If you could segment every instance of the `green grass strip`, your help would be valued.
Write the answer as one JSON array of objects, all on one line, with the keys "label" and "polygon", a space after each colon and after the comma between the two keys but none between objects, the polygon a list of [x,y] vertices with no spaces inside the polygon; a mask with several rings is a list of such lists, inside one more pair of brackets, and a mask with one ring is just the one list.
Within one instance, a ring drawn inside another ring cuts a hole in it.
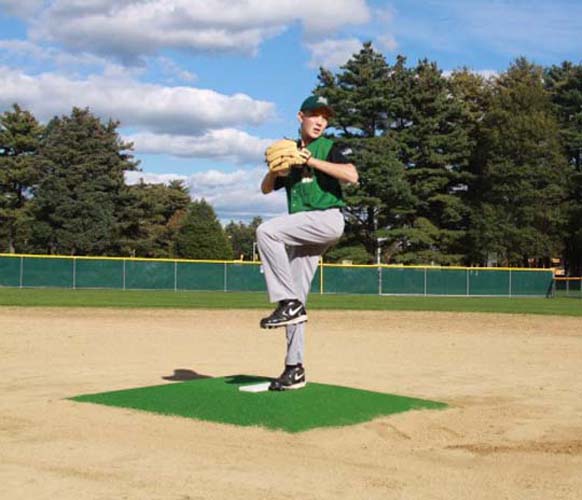
[{"label": "green grass strip", "polygon": [[257,426],[294,433],[322,427],[346,426],[368,421],[381,416],[417,409],[445,409],[446,404],[437,402],[325,384],[310,383],[302,390],[279,392],[245,393],[238,390],[239,386],[270,380],[266,378],[237,375],[229,377],[201,379],[178,383],[95,394],[78,396],[70,399],[79,402],[86,402],[208,421],[241,426]]},{"label": "green grass strip", "polygon": [[[9,288],[0,288],[0,306],[45,307],[103,307],[126,308],[181,308],[192,309],[196,308],[219,309],[267,309],[271,307],[264,293],[216,292],[129,291],[111,290],[26,289]],[[558,315],[571,316],[582,316],[582,301],[575,298],[552,298],[452,297],[382,296],[370,295],[323,295],[311,294],[309,300],[308,309],[364,310],[439,311]]]}]

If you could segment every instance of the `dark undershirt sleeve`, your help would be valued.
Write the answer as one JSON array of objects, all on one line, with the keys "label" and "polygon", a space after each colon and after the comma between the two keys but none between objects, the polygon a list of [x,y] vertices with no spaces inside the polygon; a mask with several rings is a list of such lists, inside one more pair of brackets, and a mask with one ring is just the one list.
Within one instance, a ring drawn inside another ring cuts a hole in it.
[{"label": "dark undershirt sleeve", "polygon": [[285,178],[283,177],[277,177],[274,184],[274,190],[278,190],[284,187],[285,185]]},{"label": "dark undershirt sleeve", "polygon": [[343,146],[337,145],[339,144],[334,144],[329,152],[327,161],[332,163],[343,164],[351,163],[346,156],[346,151],[352,151]]}]

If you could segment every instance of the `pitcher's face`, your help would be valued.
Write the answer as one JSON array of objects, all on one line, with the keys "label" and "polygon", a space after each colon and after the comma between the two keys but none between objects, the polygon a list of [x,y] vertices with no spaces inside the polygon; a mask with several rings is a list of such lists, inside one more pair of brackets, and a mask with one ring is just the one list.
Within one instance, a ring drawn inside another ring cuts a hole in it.
[{"label": "pitcher's face", "polygon": [[320,137],[327,127],[329,119],[329,112],[324,108],[318,110],[308,111],[298,113],[298,118],[301,125],[301,135],[303,140],[308,143]]}]

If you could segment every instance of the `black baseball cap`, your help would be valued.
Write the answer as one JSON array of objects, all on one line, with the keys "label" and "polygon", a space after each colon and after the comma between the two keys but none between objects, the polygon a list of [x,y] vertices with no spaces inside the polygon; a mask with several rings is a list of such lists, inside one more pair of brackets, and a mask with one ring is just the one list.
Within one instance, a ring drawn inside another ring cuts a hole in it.
[{"label": "black baseball cap", "polygon": [[304,100],[300,108],[300,111],[313,111],[319,109],[326,109],[330,115],[334,116],[334,111],[330,106],[326,97],[321,96],[311,95]]}]

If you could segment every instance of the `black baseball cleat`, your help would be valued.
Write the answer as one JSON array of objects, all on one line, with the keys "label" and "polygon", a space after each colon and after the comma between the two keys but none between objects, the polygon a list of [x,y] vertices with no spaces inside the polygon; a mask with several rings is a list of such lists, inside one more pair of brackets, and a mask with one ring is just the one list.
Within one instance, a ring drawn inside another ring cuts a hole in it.
[{"label": "black baseball cleat", "polygon": [[278,391],[298,389],[305,387],[306,383],[305,370],[302,365],[295,365],[293,366],[287,365],[283,373],[277,379],[273,379],[269,386],[269,391]]},{"label": "black baseball cleat", "polygon": [[269,316],[260,320],[260,328],[274,328],[301,323],[307,321],[307,314],[304,306],[299,300],[294,299],[281,301],[277,307],[270,316]]}]

